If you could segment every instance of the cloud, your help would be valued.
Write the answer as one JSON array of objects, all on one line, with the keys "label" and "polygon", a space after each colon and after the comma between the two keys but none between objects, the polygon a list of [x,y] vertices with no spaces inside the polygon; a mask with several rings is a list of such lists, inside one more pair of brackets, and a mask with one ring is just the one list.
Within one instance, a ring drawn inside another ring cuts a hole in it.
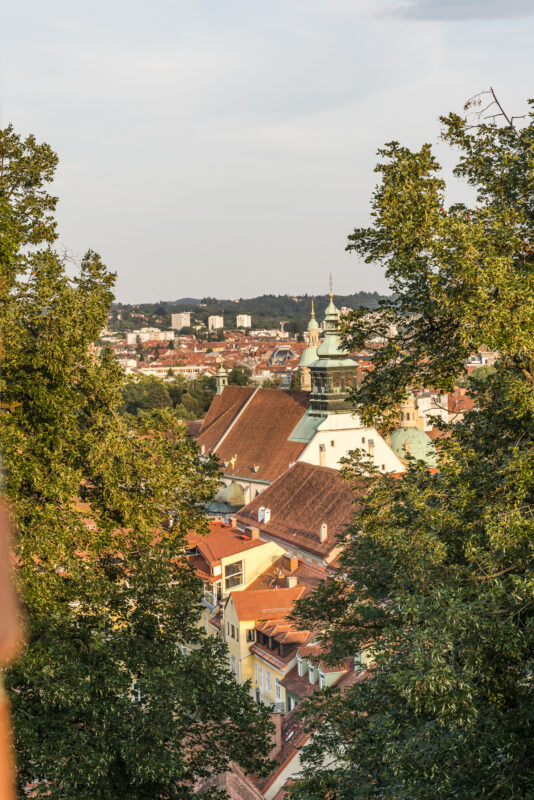
[{"label": "cloud", "polygon": [[534,3],[530,0],[415,0],[413,2],[398,4],[385,9],[385,15],[390,16],[411,19],[435,21],[442,20],[459,20],[516,18],[534,15]]}]

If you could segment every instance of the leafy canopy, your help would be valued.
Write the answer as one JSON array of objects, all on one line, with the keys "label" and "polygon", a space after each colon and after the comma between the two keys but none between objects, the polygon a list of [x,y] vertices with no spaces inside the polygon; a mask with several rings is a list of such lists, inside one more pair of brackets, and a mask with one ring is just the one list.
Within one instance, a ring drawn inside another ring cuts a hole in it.
[{"label": "leafy canopy", "polygon": [[[534,250],[534,117],[521,130],[484,123],[473,129],[455,115],[444,118],[444,139],[461,150],[457,172],[477,188],[477,206],[445,208],[443,179],[429,145],[414,153],[394,143],[380,151],[382,181],[373,198],[373,227],[353,233],[349,246],[385,265],[396,299],[384,307],[385,319],[398,325],[400,331],[375,357],[376,369],[365,380],[356,396],[368,418],[387,421],[405,390],[422,384],[446,389],[461,371],[466,355],[484,345],[501,353],[496,369],[470,379],[475,408],[440,441],[440,473],[432,475],[423,463],[412,461],[402,479],[376,475],[349,533],[338,578],[324,583],[299,609],[301,622],[321,628],[330,660],[367,650],[375,663],[371,674],[341,695],[331,690],[306,702],[304,713],[315,734],[305,752],[304,779],[292,789],[292,797],[379,800],[474,798],[531,798],[534,779],[534,695],[532,654],[534,650]],[[362,342],[370,327],[357,313],[344,328],[349,342]],[[356,455],[347,466],[348,475],[360,475],[364,463]]]},{"label": "leafy canopy", "polygon": [[238,686],[228,669],[226,647],[221,640],[207,636],[202,625],[202,586],[185,559],[186,531],[206,529],[203,508],[218,488],[216,463],[204,460],[171,409],[160,408],[139,417],[120,417],[125,381],[110,350],[97,353],[93,345],[108,317],[114,279],[94,252],[87,252],[75,277],[70,277],[55,247],[54,199],[46,192],[58,160],[48,146],[38,144],[32,136],[22,141],[10,127],[0,133],[0,329],[3,352],[1,382],[0,441],[6,472],[5,489],[17,523],[17,577],[26,615],[28,645],[22,656],[5,676],[13,707],[21,797],[30,783],[33,797],[114,800],[156,800],[193,797],[196,782],[237,762],[246,770],[261,770],[269,728],[267,710],[257,708],[246,686]]}]

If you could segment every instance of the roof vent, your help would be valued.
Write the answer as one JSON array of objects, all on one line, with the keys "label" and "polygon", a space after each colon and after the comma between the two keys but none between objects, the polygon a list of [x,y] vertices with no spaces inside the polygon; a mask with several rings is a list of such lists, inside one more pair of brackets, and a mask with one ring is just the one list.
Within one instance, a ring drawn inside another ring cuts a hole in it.
[{"label": "roof vent", "polygon": [[259,471],[260,466],[258,465],[253,465],[252,468],[253,472],[256,473]]},{"label": "roof vent", "polygon": [[319,534],[319,536],[320,542],[324,542],[327,538],[328,534],[328,527],[326,522],[323,522],[320,527]]},{"label": "roof vent", "polygon": [[286,587],[289,588],[294,588],[296,585],[297,587],[298,579],[296,575],[289,575],[287,576],[286,577]]}]

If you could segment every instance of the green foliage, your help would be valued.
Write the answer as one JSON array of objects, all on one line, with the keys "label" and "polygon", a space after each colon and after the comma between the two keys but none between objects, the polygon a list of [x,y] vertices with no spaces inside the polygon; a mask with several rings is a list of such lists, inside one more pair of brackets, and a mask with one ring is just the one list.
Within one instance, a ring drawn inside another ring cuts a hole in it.
[{"label": "green foliage", "polygon": [[240,365],[234,365],[228,374],[228,381],[230,385],[235,385],[244,386],[252,384],[252,371],[248,367]]},{"label": "green foliage", "polygon": [[382,319],[365,320],[363,309],[351,315],[343,325],[349,347],[359,347],[374,333],[387,335],[387,325],[397,324],[400,334],[390,337],[388,344],[377,352],[374,362],[376,369],[362,385],[356,397],[367,420],[393,413],[408,384],[450,390],[467,356],[485,346],[506,356],[532,352],[532,332],[534,325],[534,240],[532,234],[532,149],[534,145],[534,125],[530,124],[519,133],[514,129],[482,125],[474,134],[458,116],[445,117],[443,140],[460,149],[460,160],[455,172],[477,189],[477,205],[472,209],[460,204],[445,207],[445,184],[429,144],[414,153],[394,142],[379,150],[382,160],[376,169],[383,178],[372,199],[373,228],[354,230],[347,248],[384,267],[395,297],[382,303]]},{"label": "green foliage", "polygon": [[268,378],[264,380],[262,384],[262,388],[275,389],[279,389],[283,388],[283,381],[278,375],[273,378]]},{"label": "green foliage", "polygon": [[158,408],[174,408],[177,418],[184,419],[199,419],[203,417],[210,405],[216,390],[216,383],[214,377],[202,376],[194,380],[188,380],[180,376],[166,382],[151,376],[137,379],[132,379],[126,382],[123,391],[123,397],[124,403],[121,410],[125,413],[139,416]]},{"label": "green foliage", "polygon": [[[171,409],[162,408],[162,395],[138,417],[118,415],[125,387],[122,372],[109,349],[96,356],[92,345],[105,323],[112,298],[113,277],[93,252],[86,253],[77,276],[69,277],[53,246],[55,227],[49,213],[56,202],[45,193],[57,160],[47,145],[37,145],[32,137],[22,143],[10,129],[0,133],[3,159],[0,174],[2,288],[0,318],[3,357],[0,440],[6,471],[6,490],[17,524],[17,577],[26,615],[28,644],[23,655],[6,673],[6,684],[12,700],[18,757],[20,797],[32,782],[32,797],[114,800],[182,800],[193,796],[197,779],[226,769],[234,760],[250,770],[261,769],[269,727],[267,710],[257,709],[246,686],[239,687],[228,670],[225,644],[206,635],[200,625],[202,586],[184,558],[186,531],[206,529],[203,505],[213,498],[218,486],[218,466],[210,460],[204,460]],[[142,702],[131,697],[134,682]]]},{"label": "green foliage", "polygon": [[[307,724],[318,729],[305,753],[305,779],[292,788],[292,797],[376,800],[438,800],[505,797],[531,798],[534,779],[534,695],[532,654],[534,650],[534,329],[532,316],[534,216],[532,198],[534,122],[519,131],[491,126],[470,129],[455,116],[445,119],[445,139],[461,147],[459,173],[467,176],[478,189],[477,208],[443,209],[443,184],[429,146],[414,154],[396,145],[387,146],[382,185],[374,196],[375,228],[354,233],[351,246],[385,263],[398,300],[384,309],[387,316],[414,314],[408,325],[375,360],[376,370],[367,377],[358,395],[369,418],[386,418],[396,396],[422,381],[445,388],[459,372],[467,354],[485,344],[502,352],[497,368],[469,378],[475,407],[440,443],[440,472],[432,475],[421,462],[412,461],[402,479],[372,474],[342,555],[340,574],[298,607],[301,623],[321,628],[331,661],[365,650],[372,652],[374,670],[342,696],[332,690],[305,703]],[[348,477],[361,479],[366,460],[356,454],[346,465]],[[366,332],[355,318],[345,329],[354,342]]]}]

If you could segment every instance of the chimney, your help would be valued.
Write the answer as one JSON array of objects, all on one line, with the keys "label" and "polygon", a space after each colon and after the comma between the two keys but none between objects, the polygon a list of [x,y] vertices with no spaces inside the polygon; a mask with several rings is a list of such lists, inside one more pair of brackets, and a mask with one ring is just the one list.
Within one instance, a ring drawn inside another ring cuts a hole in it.
[{"label": "chimney", "polygon": [[285,553],[282,557],[282,567],[292,573],[298,568],[298,558],[295,556],[291,556]]},{"label": "chimney", "polygon": [[264,511],[264,522],[265,524],[269,523],[269,522],[271,518],[271,511],[269,508],[265,508]]},{"label": "chimney", "polygon": [[298,579],[296,575],[289,575],[287,576],[286,577],[286,587],[289,588],[294,588],[296,585],[297,587]]},{"label": "chimney", "polygon": [[321,543],[325,541],[327,539],[328,533],[328,527],[326,522],[323,522],[320,527],[319,534],[319,538]]},{"label": "chimney", "polygon": [[230,523],[232,528],[236,528],[237,526],[237,520],[235,516],[231,516],[230,519]]},{"label": "chimney", "polygon": [[254,527],[249,528],[250,535],[252,540],[255,540],[259,539],[259,529]]},{"label": "chimney", "polygon": [[271,717],[271,721],[274,725],[275,729],[272,738],[272,748],[269,754],[269,759],[275,759],[280,752],[282,747],[282,713],[274,713]]}]

